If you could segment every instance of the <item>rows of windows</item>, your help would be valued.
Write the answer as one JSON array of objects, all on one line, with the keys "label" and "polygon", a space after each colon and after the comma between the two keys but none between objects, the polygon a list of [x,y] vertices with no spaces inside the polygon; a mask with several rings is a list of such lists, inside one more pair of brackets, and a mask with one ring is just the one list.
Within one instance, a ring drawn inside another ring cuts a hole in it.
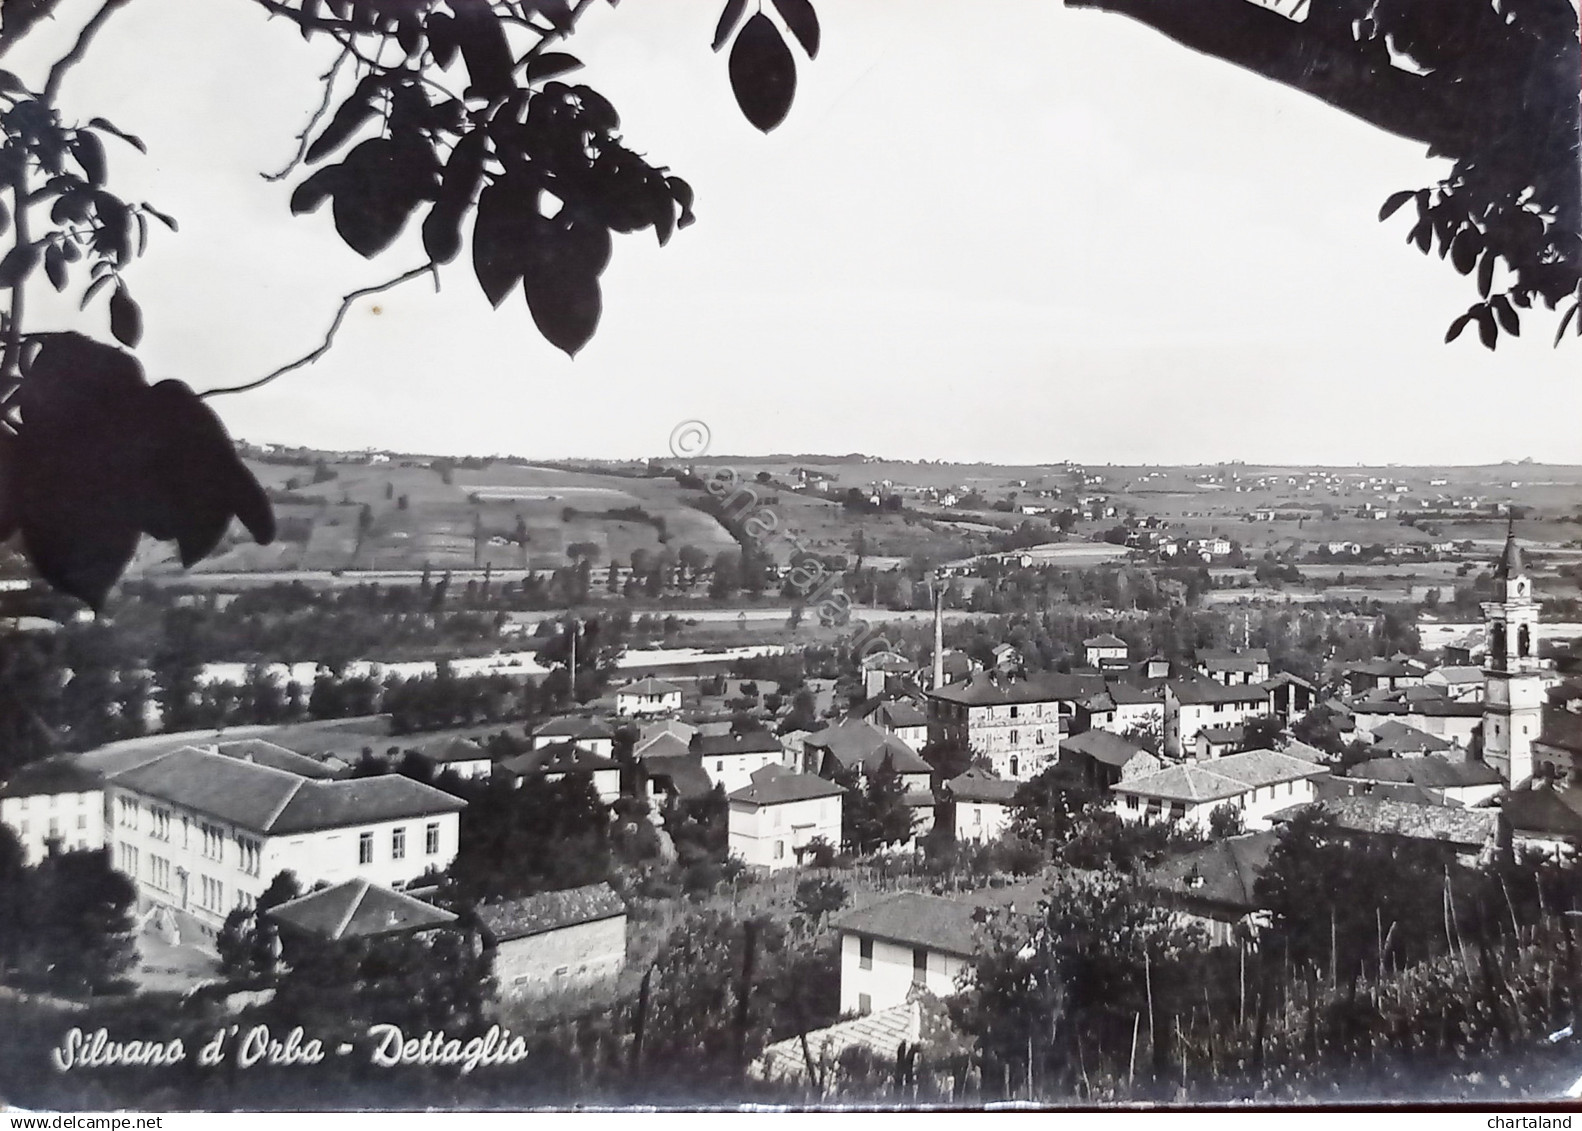
[{"label": "rows of windows", "polygon": [[[358,839],[358,864],[373,864],[375,857],[375,834],[371,832],[361,832]],[[406,858],[407,850],[407,829],[403,826],[392,830],[390,841],[390,860],[402,860]],[[430,856],[437,855],[440,851],[440,823],[432,822],[425,825],[424,834],[424,854]]]},{"label": "rows of windows", "polygon": [[170,863],[167,858],[151,855],[149,861],[149,870],[148,881],[151,886],[163,891],[171,891],[171,880]]},{"label": "rows of windows", "polygon": [[198,906],[204,909],[217,912],[224,909],[224,885],[217,879],[207,876],[201,876],[198,897]]},{"label": "rows of windows", "polygon": [[201,852],[204,857],[214,860],[223,860],[226,835],[223,827],[205,822],[200,822],[200,829],[202,837]]},{"label": "rows of windows", "polygon": [[[55,794],[44,795],[47,799],[47,808],[54,810],[60,806],[61,795]],[[31,798],[27,796],[18,797],[20,811],[25,812],[29,810]],[[78,808],[84,808],[87,803],[87,794],[79,794],[72,795],[76,799],[75,803]]]}]

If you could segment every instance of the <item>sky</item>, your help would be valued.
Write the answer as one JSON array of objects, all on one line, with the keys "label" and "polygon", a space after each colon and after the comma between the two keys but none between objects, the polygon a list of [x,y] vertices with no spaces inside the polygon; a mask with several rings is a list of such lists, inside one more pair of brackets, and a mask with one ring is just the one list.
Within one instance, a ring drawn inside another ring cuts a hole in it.
[{"label": "sky", "polygon": [[[722,0],[626,0],[617,8],[594,4],[569,47],[589,64],[580,76],[616,104],[627,143],[695,186],[698,222],[660,249],[651,232],[617,237],[598,335],[573,361],[539,338],[519,293],[492,311],[464,255],[441,272],[441,291],[422,280],[355,306],[328,356],[255,392],[212,400],[233,434],[256,442],[540,458],[661,456],[678,421],[705,421],[716,453],[863,452],[892,458],[1017,463],[1479,463],[1513,459],[1582,463],[1582,349],[1551,347],[1555,319],[1536,318],[1491,354],[1470,333],[1446,346],[1445,328],[1477,295],[1470,281],[1405,244],[1409,209],[1380,225],[1377,209],[1392,191],[1432,184],[1443,169],[1416,144],[1385,134],[1303,95],[1183,48],[1133,21],[1048,0],[823,0],[820,57],[798,55],[798,96],[785,124],[764,136],[744,121],[730,94],[725,57],[708,49]],[[110,141],[111,188],[176,215],[180,233],[158,230],[126,277],[145,314],[140,356],[152,380],[177,377],[198,390],[253,379],[317,346],[342,295],[422,263],[418,224],[372,262],[339,243],[328,210],[293,218],[287,200],[302,174],[271,184],[314,105],[330,54],[244,0],[142,0],[117,12],[60,91],[67,117],[105,116],[147,141],[148,156]],[[2,65],[38,82],[95,4],[66,0],[54,25],[11,51]],[[86,313],[35,288],[33,329],[74,328],[108,338],[103,300]]]}]

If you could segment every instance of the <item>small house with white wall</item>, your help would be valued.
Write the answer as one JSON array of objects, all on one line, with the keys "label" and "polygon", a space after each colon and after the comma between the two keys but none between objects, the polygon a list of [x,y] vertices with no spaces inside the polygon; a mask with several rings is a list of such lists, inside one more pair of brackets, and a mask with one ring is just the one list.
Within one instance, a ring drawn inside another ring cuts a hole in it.
[{"label": "small house with white wall", "polygon": [[691,740],[689,752],[698,756],[712,783],[723,788],[727,794],[750,785],[753,773],[769,765],[784,765],[784,749],[779,740],[765,728],[756,727],[747,731],[732,731],[721,734],[696,733]]},{"label": "small house with white wall", "polygon": [[48,854],[51,840],[63,851],[104,847],[104,812],[103,785],[98,775],[80,767],[67,755],[24,765],[0,786],[0,822],[10,828],[20,842],[26,864],[35,865]]},{"label": "small house with white wall", "polygon": [[621,795],[620,763],[569,741],[537,747],[497,763],[494,772],[519,788],[531,779],[553,784],[567,778],[587,778],[602,803],[610,804]]},{"label": "small house with white wall", "polygon": [[816,840],[838,850],[842,837],[842,798],[845,788],[815,775],[794,772],[774,764],[753,772],[749,785],[728,794],[728,851],[750,866],[776,870],[798,864],[809,845]]},{"label": "small house with white wall", "polygon": [[1185,823],[1207,833],[1212,812],[1224,804],[1239,810],[1245,830],[1252,831],[1269,828],[1269,814],[1314,800],[1314,781],[1328,775],[1327,767],[1271,750],[1253,750],[1216,759],[1210,762],[1177,764],[1144,776],[1120,782],[1111,787],[1116,798],[1115,811],[1124,821]]},{"label": "small house with white wall", "polygon": [[618,689],[616,693],[616,715],[627,718],[648,718],[680,712],[682,704],[682,689],[677,685],[652,677],[645,677]]},{"label": "small house with white wall", "polygon": [[579,716],[564,716],[547,721],[532,734],[532,743],[535,748],[563,742],[571,742],[600,756],[607,758],[613,757],[614,735],[612,728],[601,719]]},{"label": "small house with white wall", "polygon": [[1014,798],[1022,783],[1001,779],[978,767],[972,767],[962,774],[945,782],[943,788],[945,801],[952,808],[955,839],[959,842],[980,844],[999,839],[1008,829],[1014,809]]}]

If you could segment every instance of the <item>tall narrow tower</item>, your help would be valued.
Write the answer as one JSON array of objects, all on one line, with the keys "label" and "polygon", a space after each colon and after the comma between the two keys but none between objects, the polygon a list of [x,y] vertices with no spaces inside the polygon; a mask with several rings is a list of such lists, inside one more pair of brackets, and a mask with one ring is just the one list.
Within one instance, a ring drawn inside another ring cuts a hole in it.
[{"label": "tall narrow tower", "polygon": [[1502,774],[1508,786],[1519,786],[1532,776],[1532,743],[1539,734],[1543,694],[1536,653],[1537,607],[1516,540],[1513,521],[1500,559],[1495,568],[1496,599],[1484,605],[1488,636],[1484,674],[1483,759]]},{"label": "tall narrow tower", "polygon": [[933,689],[937,690],[944,685],[943,624],[942,615],[945,586],[943,575],[936,571],[933,582],[934,611],[933,672]]}]

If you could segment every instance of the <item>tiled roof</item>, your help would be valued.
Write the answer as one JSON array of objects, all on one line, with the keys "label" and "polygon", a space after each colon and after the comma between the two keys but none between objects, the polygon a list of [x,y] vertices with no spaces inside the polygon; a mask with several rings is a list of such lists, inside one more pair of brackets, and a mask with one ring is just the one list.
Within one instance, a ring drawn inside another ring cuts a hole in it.
[{"label": "tiled roof", "polygon": [[291,797],[265,831],[279,835],[383,822],[460,811],[467,805],[463,800],[399,774],[386,774],[381,776],[337,781],[308,781]]},{"label": "tiled roof", "polygon": [[896,773],[928,773],[931,768],[906,742],[862,719],[846,719],[809,735],[804,741],[804,750],[826,750],[838,761],[844,771],[860,767],[869,775],[878,773],[887,760]]},{"label": "tiled roof", "polygon": [[1317,764],[1327,764],[1330,758],[1324,751],[1295,739],[1286,739],[1279,748],[1279,752]]},{"label": "tiled roof", "polygon": [[949,795],[957,801],[1001,804],[1008,805],[1013,801],[1021,783],[1015,780],[1005,780],[977,767],[972,767],[962,774],[945,782],[945,788]]},{"label": "tiled roof", "polygon": [[1348,665],[1345,669],[1346,672],[1380,678],[1400,678],[1418,676],[1423,674],[1421,669],[1402,662],[1385,659],[1372,659]]},{"label": "tiled roof", "polygon": [[1244,741],[1245,731],[1241,725],[1223,727],[1203,727],[1198,734],[1211,744],[1218,745],[1236,744]]},{"label": "tiled roof", "polygon": [[1113,732],[1100,729],[1091,729],[1077,735],[1062,739],[1059,744],[1061,751],[1092,758],[1107,765],[1122,767],[1144,749],[1139,745]]},{"label": "tiled roof", "polygon": [[675,755],[662,754],[645,757],[641,764],[650,778],[669,781],[677,794],[684,799],[691,799],[707,795],[713,789],[713,783],[703,766],[700,756],[686,753]]},{"label": "tiled roof", "polygon": [[1452,743],[1442,738],[1390,719],[1374,730],[1374,749],[1386,755],[1405,754],[1428,754],[1451,749]]},{"label": "tiled roof", "polygon": [[[1441,842],[1465,848],[1479,847],[1491,841],[1497,829],[1498,815],[1494,810],[1417,804],[1372,796],[1354,796],[1312,803],[1333,818],[1337,827],[1343,831]],[[1270,821],[1282,822],[1309,806],[1294,806],[1271,815]]]},{"label": "tiled roof", "polygon": [[554,930],[626,914],[625,904],[608,883],[601,883],[567,890],[544,892],[514,900],[479,905],[476,909],[479,920],[497,943],[545,933]]},{"label": "tiled roof", "polygon": [[307,778],[324,779],[336,777],[335,773],[317,760],[261,739],[247,739],[217,744],[217,751],[224,756],[297,774]]},{"label": "tiled roof", "polygon": [[1470,717],[1481,718],[1483,711],[1482,704],[1453,701],[1442,697],[1410,702],[1394,699],[1364,697],[1350,701],[1348,706],[1353,715],[1369,714],[1382,715],[1421,715],[1425,717]]},{"label": "tiled roof", "polygon": [[1255,893],[1256,880],[1267,865],[1270,851],[1278,839],[1274,832],[1260,832],[1214,841],[1204,847],[1167,860],[1145,874],[1144,883],[1155,890],[1190,899],[1250,912],[1260,908]]},{"label": "tiled roof", "polygon": [[816,775],[797,773],[775,764],[759,769],[750,775],[750,784],[729,794],[729,800],[760,806],[776,805],[840,795],[846,791],[840,786]]},{"label": "tiled roof", "polygon": [[744,733],[734,732],[713,735],[700,733],[694,736],[691,745],[692,752],[706,758],[713,758],[752,754],[783,754],[783,746],[775,736],[765,729],[759,727]]},{"label": "tiled roof", "polygon": [[1467,684],[1477,684],[1482,682],[1484,678],[1482,670],[1475,666],[1442,666],[1430,674],[1437,675],[1446,683],[1453,686]]},{"label": "tiled roof", "polygon": [[634,751],[638,759],[645,762],[655,757],[676,757],[687,756],[690,751],[689,742],[672,733],[662,732],[640,742]]},{"label": "tiled roof", "polygon": [[1208,762],[1179,764],[1111,787],[1118,792],[1173,801],[1202,802],[1233,798],[1254,789],[1285,782],[1320,777],[1328,773],[1324,767],[1271,750],[1255,750],[1215,759]]},{"label": "tiled roof", "polygon": [[345,780],[310,780],[293,773],[186,747],[110,777],[114,784],[224,820],[256,832],[280,835],[458,811],[466,806],[462,800],[398,774]]},{"label": "tiled roof", "polygon": [[1498,785],[1503,780],[1499,772],[1482,762],[1465,759],[1450,759],[1434,755],[1420,757],[1378,758],[1353,765],[1346,772],[1346,777],[1362,780],[1408,783],[1423,787],[1440,789],[1484,785]]},{"label": "tiled roof", "polygon": [[548,721],[534,732],[534,738],[582,740],[613,739],[613,730],[601,720],[576,716],[563,716]]},{"label": "tiled roof", "polygon": [[0,797],[26,797],[59,794],[94,792],[102,789],[101,780],[97,774],[85,769],[69,756],[61,756],[27,764],[19,768],[0,787]]},{"label": "tiled roof", "polygon": [[298,929],[332,939],[363,937],[424,930],[456,922],[457,916],[412,897],[360,880],[347,881],[324,890],[316,891],[279,905],[268,912],[270,916]]},{"label": "tiled roof", "polygon": [[1160,705],[1161,699],[1157,690],[1151,691],[1142,690],[1120,681],[1112,681],[1107,684],[1107,695],[1117,705]]},{"label": "tiled roof", "polygon": [[572,742],[556,742],[530,750],[497,763],[498,769],[509,775],[519,777],[553,774],[589,773],[619,768],[619,762],[594,753]]},{"label": "tiled roof", "polygon": [[682,690],[679,686],[653,677],[644,677],[616,690],[618,695],[655,696],[680,695]]},{"label": "tiled roof", "polygon": [[1111,634],[1103,634],[1083,641],[1084,648],[1123,648],[1127,646],[1123,640]]},{"label": "tiled roof", "polygon": [[976,954],[983,938],[983,925],[1000,914],[1035,915],[1043,892],[1040,884],[1021,884],[1010,888],[990,889],[950,898],[917,892],[900,892],[847,912],[832,920],[832,926],[841,931],[968,958]]},{"label": "tiled roof", "polygon": [[1514,833],[1582,839],[1582,790],[1566,788],[1511,789],[1500,798],[1500,808]]},{"label": "tiled roof", "polygon": [[1203,650],[1196,653],[1196,661],[1199,665],[1211,671],[1252,673],[1260,665],[1267,666],[1269,662],[1268,649],[1260,648],[1242,650]]},{"label": "tiled roof", "polygon": [[1268,692],[1260,684],[1249,684],[1228,686],[1206,680],[1172,682],[1166,685],[1169,692],[1181,703],[1191,705],[1259,702],[1267,698]]},{"label": "tiled roof", "polygon": [[927,715],[912,703],[904,700],[875,700],[860,707],[855,713],[859,718],[872,721],[876,725],[890,729],[910,728],[927,725]]},{"label": "tiled roof", "polygon": [[807,1032],[805,1053],[802,1037],[792,1037],[767,1046],[752,1067],[755,1073],[765,1079],[804,1079],[807,1074],[807,1054],[811,1054],[815,1065],[837,1064],[848,1048],[863,1048],[882,1060],[893,1058],[900,1043],[917,1044],[921,1036],[921,1006],[914,1000]]},{"label": "tiled roof", "polygon": [[1096,675],[1084,676],[1075,674],[1043,673],[1024,679],[998,680],[988,672],[977,672],[965,681],[935,689],[929,693],[931,698],[971,706],[1000,705],[1065,701],[1074,702],[1105,690],[1103,677]]}]

